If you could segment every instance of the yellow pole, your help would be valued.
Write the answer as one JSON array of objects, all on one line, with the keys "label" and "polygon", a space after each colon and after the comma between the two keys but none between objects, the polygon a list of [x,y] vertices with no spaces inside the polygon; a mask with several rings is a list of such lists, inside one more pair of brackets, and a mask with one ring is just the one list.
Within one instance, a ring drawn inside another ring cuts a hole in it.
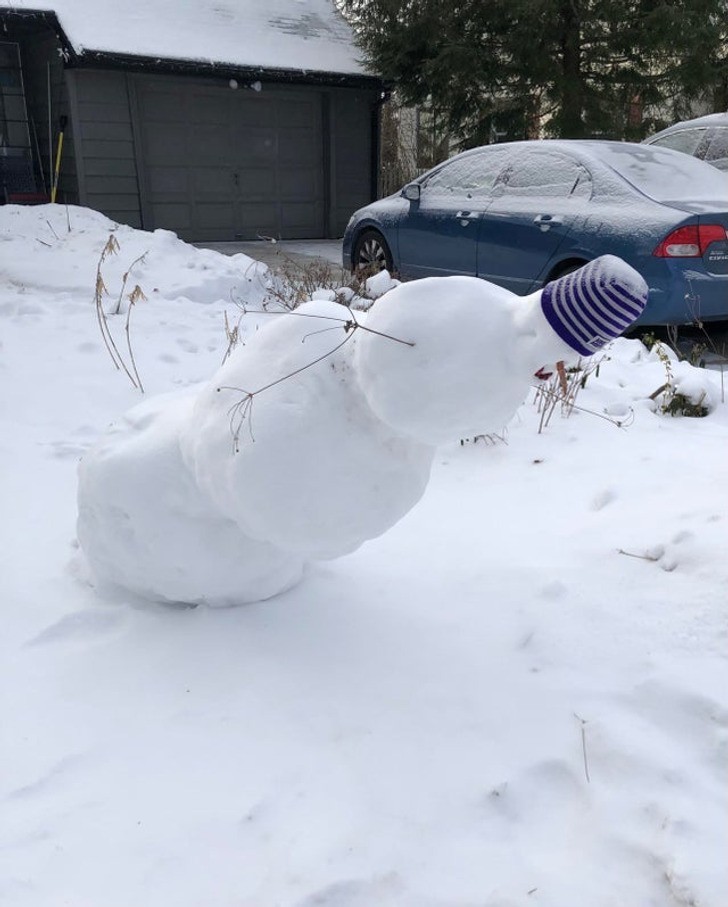
[{"label": "yellow pole", "polygon": [[66,121],[66,117],[61,117],[60,127],[53,179],[51,191],[51,202],[55,204],[59,180],[60,168]]}]

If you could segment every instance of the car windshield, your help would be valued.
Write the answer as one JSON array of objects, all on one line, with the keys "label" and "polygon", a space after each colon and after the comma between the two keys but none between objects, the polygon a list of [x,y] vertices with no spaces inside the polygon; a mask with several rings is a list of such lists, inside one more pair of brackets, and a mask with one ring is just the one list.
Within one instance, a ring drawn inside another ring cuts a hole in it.
[{"label": "car windshield", "polygon": [[599,146],[599,156],[603,161],[644,194],[656,201],[702,201],[728,204],[728,175],[697,159],[679,152],[648,145],[639,146],[611,143]]}]

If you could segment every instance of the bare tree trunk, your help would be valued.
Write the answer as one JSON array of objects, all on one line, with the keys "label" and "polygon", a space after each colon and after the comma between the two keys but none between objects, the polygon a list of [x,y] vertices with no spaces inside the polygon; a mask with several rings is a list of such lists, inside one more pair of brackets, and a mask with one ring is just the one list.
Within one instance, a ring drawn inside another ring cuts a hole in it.
[{"label": "bare tree trunk", "polygon": [[560,9],[561,33],[561,53],[562,73],[560,127],[560,136],[566,138],[579,138],[584,136],[586,131],[583,119],[584,105],[584,88],[582,68],[581,35],[581,24],[577,4],[578,0],[564,0]]}]

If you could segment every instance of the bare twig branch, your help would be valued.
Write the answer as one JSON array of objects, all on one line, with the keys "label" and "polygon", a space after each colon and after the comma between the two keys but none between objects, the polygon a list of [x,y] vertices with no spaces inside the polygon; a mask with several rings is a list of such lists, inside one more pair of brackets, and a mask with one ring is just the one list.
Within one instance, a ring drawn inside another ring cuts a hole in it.
[{"label": "bare twig branch", "polygon": [[110,329],[107,316],[103,304],[103,297],[109,294],[101,272],[102,265],[109,256],[118,253],[119,249],[118,242],[112,232],[103,248],[97,266],[94,299],[97,320],[103,341],[117,370],[123,370],[133,385],[143,392],[143,388],[139,376],[131,347],[129,330],[131,307],[140,299],[146,298],[138,286],[129,295],[130,305],[125,327],[127,342],[133,374],[127,365],[116,344]]},{"label": "bare twig branch", "polygon": [[131,272],[135,265],[143,261],[148,253],[149,249],[147,251],[135,259],[124,274],[122,279],[122,283],[117,303],[112,314],[120,314],[123,295]]},{"label": "bare twig branch", "polygon": [[662,555],[658,556],[647,554],[640,554],[626,551],[620,548],[618,551],[619,554],[627,556],[638,559],[647,560],[645,561],[655,562],[659,561]]},{"label": "bare twig branch", "polygon": [[586,740],[586,727],[587,721],[575,713],[574,716],[580,723],[581,727],[581,734],[584,770],[587,783],[590,783],[590,778]]}]

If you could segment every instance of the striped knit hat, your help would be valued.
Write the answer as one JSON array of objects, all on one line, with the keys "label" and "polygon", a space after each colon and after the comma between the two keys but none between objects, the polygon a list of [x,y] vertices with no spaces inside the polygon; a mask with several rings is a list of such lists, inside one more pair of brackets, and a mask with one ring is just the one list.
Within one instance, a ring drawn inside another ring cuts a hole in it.
[{"label": "striped knit hat", "polygon": [[541,297],[542,311],[554,331],[570,346],[582,355],[591,356],[607,343],[624,332],[641,314],[647,302],[648,288],[641,275],[616,256],[606,255],[594,260],[578,270],[545,285]]}]

